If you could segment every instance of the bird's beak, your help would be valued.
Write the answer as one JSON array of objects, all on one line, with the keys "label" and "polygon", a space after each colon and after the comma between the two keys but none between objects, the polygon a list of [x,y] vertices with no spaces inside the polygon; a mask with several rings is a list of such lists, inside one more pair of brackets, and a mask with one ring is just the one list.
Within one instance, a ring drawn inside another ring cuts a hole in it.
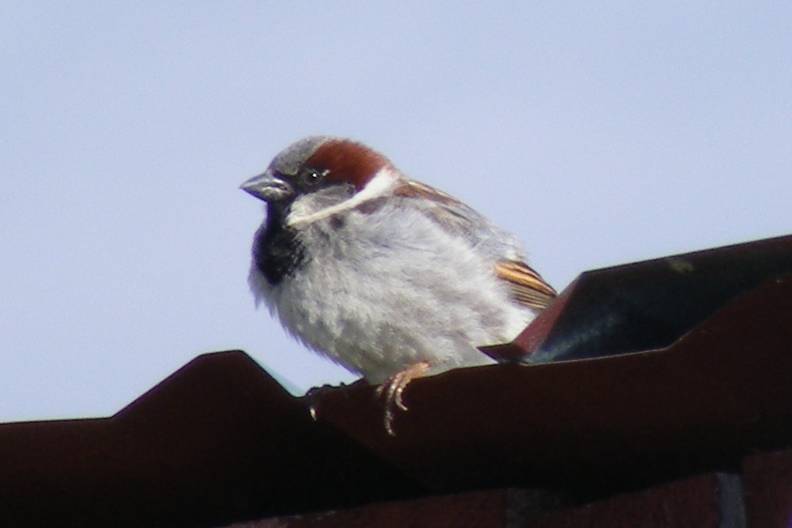
[{"label": "bird's beak", "polygon": [[255,197],[267,202],[277,202],[291,197],[294,193],[293,187],[286,181],[272,174],[270,170],[269,170],[244,182],[240,187],[241,189]]}]

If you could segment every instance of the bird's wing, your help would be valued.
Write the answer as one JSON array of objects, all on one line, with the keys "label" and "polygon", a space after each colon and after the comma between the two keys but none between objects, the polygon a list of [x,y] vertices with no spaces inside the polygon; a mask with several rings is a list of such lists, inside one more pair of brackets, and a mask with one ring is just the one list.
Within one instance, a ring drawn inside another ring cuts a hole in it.
[{"label": "bird's wing", "polygon": [[534,270],[522,261],[503,260],[496,263],[495,268],[496,276],[508,283],[513,297],[518,302],[530,308],[541,310],[547,307],[557,295],[556,291]]},{"label": "bird's wing", "polygon": [[555,290],[534,270],[524,262],[519,243],[510,235],[502,231],[473,209],[448,194],[420,182],[405,179],[394,191],[397,196],[422,199],[424,212],[444,229],[467,240],[475,250],[493,259],[495,263],[494,272],[496,277],[506,282],[515,301],[531,309],[542,310],[557,296]]}]

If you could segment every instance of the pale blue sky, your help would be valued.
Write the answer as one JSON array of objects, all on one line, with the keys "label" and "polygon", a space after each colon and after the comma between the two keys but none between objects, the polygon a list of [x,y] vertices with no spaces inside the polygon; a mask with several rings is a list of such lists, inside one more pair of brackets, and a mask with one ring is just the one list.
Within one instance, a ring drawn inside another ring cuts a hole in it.
[{"label": "pale blue sky", "polygon": [[382,150],[409,174],[457,195],[520,236],[529,248],[531,262],[560,290],[582,270],[792,232],[792,5],[788,2],[233,2],[34,2],[6,0],[0,4],[0,165],[3,187],[0,197],[0,336],[0,421],[109,415],[196,355],[213,350],[244,348],[265,367],[300,388],[354,378],[290,341],[263,310],[256,312],[246,284],[250,238],[262,216],[260,204],[236,188],[243,180],[262,170],[277,151],[300,136],[321,133],[352,136]]}]

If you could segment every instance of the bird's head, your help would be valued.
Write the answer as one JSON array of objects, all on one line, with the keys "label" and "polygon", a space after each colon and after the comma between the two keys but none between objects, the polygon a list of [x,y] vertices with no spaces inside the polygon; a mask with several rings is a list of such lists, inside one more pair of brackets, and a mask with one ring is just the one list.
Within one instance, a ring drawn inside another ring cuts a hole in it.
[{"label": "bird's head", "polygon": [[[295,213],[301,218],[334,207],[359,195],[363,197],[372,182],[385,172],[394,174],[393,178],[386,174],[383,179],[395,179],[395,171],[386,171],[393,166],[385,156],[364,145],[351,140],[325,136],[312,136],[295,142],[282,151],[274,158],[265,172],[248,180],[241,185],[241,189],[268,203],[271,208],[285,212],[296,209]],[[301,207],[296,207],[297,202],[301,202]]]}]

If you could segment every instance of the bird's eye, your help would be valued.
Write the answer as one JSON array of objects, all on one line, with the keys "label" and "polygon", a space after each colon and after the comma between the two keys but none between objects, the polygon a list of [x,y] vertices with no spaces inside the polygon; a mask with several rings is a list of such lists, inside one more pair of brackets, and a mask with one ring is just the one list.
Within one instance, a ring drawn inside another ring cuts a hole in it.
[{"label": "bird's eye", "polygon": [[321,182],[328,173],[328,170],[321,171],[314,169],[308,169],[303,173],[302,178],[304,184],[308,186],[313,186]]}]

